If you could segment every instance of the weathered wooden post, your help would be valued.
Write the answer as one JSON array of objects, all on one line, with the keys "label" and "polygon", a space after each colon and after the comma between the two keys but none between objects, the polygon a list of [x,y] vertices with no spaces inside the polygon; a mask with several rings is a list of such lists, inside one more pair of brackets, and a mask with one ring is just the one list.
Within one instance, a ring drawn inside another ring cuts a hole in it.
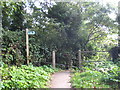
[{"label": "weathered wooden post", "polygon": [[79,66],[80,69],[82,67],[82,63],[81,54],[81,50],[79,50],[78,52],[78,56]]},{"label": "weathered wooden post", "polygon": [[28,33],[28,29],[26,29],[26,53],[27,61],[27,65],[29,65],[29,40]]},{"label": "weathered wooden post", "polygon": [[55,68],[55,51],[53,51],[52,54],[52,60],[53,68]]},{"label": "weathered wooden post", "polygon": [[[118,22],[118,47],[120,47],[120,0],[118,3],[118,18],[117,16]],[[118,54],[120,54],[119,52]]]},{"label": "weathered wooden post", "polygon": [[[0,60],[2,63],[2,6],[0,4]],[[2,77],[2,71],[0,71],[0,82],[2,82],[1,75]],[[1,89],[1,88],[0,87],[0,89]]]},{"label": "weathered wooden post", "polygon": [[71,69],[73,65],[73,61],[71,59],[70,61],[70,69]]}]

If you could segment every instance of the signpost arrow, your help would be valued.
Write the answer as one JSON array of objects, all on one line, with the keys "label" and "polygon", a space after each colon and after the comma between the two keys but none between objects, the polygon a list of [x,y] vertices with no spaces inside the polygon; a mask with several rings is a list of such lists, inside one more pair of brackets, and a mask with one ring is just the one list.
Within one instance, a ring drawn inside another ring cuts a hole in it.
[{"label": "signpost arrow", "polygon": [[28,31],[28,35],[34,35],[35,33],[35,31]]}]

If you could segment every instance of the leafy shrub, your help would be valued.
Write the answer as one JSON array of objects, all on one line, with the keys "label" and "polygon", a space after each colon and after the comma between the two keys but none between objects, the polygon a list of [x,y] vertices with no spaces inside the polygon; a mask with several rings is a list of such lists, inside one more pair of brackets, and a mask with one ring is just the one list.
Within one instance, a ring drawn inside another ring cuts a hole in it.
[{"label": "leafy shrub", "polygon": [[51,68],[46,66],[40,67],[35,67],[31,65],[27,66],[26,65],[22,65],[21,67],[14,66],[8,67],[9,66],[0,67],[0,68],[2,71],[2,80],[3,84],[2,88],[45,88],[47,84],[48,80],[50,80],[50,74],[55,72],[55,70]]},{"label": "leafy shrub", "polygon": [[92,64],[90,65],[88,66],[90,67],[84,67],[85,70],[96,70],[102,72],[105,76],[103,78],[103,82],[104,82],[109,85],[111,86],[109,87],[116,88],[120,87],[120,70],[119,63],[118,61],[115,65],[112,61],[104,61],[102,62],[95,62],[93,66]]},{"label": "leafy shrub", "polygon": [[24,56],[26,56],[25,51],[26,46],[25,48],[26,44],[25,46],[25,38],[24,40],[25,36],[25,31],[20,31],[16,33],[17,32],[9,31],[11,30],[6,31],[2,30],[4,31],[3,34],[3,41],[5,42],[2,42],[2,58],[3,56],[2,61],[5,63],[11,65],[11,64],[14,65],[19,65],[24,64],[25,60],[26,57]]},{"label": "leafy shrub", "polygon": [[87,66],[83,67],[83,68],[85,72],[88,71],[97,71],[102,73],[103,75],[104,73],[104,77],[101,78],[101,82],[103,82],[108,85],[112,88],[116,88],[120,87],[120,67],[117,65],[119,65],[119,61],[116,66],[116,64],[115,64],[111,61],[101,61],[103,62],[99,62],[89,63]]},{"label": "leafy shrub", "polygon": [[105,82],[111,86],[113,88],[120,88],[120,67],[116,67],[108,71],[106,75],[103,80]]},{"label": "leafy shrub", "polygon": [[116,63],[116,64],[119,68],[120,66],[120,61],[119,61],[117,62]]},{"label": "leafy shrub", "polygon": [[84,67],[82,68],[86,71],[87,70],[92,70],[95,71],[93,70],[99,71],[103,73],[107,73],[108,71],[114,69],[112,68],[117,68],[118,66],[111,61],[101,61],[103,62],[98,62],[90,63]]},{"label": "leafy shrub", "polygon": [[93,71],[89,70],[90,71],[82,72],[83,73],[76,72],[72,78],[71,80],[72,84],[73,87],[78,88],[109,88],[109,85],[106,85],[101,81],[104,76],[104,74],[101,74],[103,73],[97,71]]}]

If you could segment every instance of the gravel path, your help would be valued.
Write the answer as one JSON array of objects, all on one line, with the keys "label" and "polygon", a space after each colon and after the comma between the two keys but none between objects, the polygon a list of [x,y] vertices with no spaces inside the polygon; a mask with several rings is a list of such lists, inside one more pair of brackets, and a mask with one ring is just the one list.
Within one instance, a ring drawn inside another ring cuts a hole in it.
[{"label": "gravel path", "polygon": [[72,84],[68,81],[70,81],[70,71],[61,71],[63,72],[58,72],[52,75],[52,79],[50,83],[50,85],[51,83],[50,88],[71,88],[70,84],[71,85]]}]

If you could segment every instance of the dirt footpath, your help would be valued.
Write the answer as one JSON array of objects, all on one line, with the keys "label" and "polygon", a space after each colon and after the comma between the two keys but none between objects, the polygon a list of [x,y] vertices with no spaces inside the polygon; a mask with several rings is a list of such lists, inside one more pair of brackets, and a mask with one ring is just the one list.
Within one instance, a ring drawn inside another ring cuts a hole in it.
[{"label": "dirt footpath", "polygon": [[70,71],[61,71],[63,72],[58,72],[52,75],[52,79],[50,83],[50,85],[51,83],[50,88],[71,88],[70,77]]}]

